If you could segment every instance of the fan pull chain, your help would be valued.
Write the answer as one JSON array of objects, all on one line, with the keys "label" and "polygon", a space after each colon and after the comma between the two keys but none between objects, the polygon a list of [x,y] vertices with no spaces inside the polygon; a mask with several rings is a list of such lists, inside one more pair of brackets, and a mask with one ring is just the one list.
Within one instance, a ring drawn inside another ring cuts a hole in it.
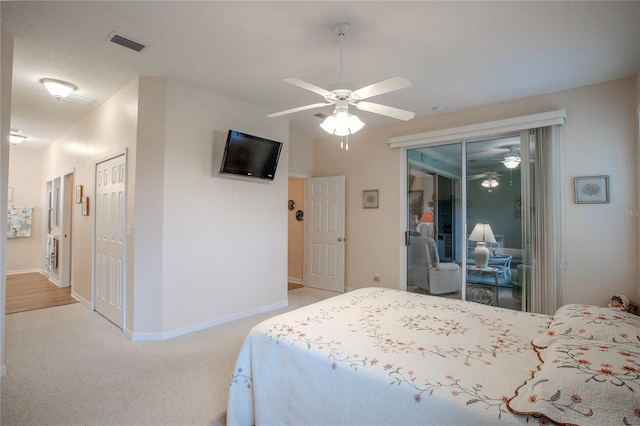
[{"label": "fan pull chain", "polygon": [[349,150],[348,139],[348,135],[346,138],[346,143],[345,141],[345,137],[343,136],[341,136],[341,143],[340,145],[341,149]]}]

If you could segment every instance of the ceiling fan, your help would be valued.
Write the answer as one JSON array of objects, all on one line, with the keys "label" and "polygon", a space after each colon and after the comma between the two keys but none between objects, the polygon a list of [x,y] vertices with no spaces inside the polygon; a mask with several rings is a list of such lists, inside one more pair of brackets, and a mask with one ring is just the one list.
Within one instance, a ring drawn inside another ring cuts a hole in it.
[{"label": "ceiling fan", "polygon": [[501,173],[497,172],[483,172],[485,173],[480,173],[468,176],[468,180],[484,179],[488,179],[492,178],[497,180],[501,175]]},{"label": "ceiling fan", "polygon": [[410,80],[400,77],[394,77],[354,90],[351,85],[343,81],[343,40],[349,28],[349,24],[345,22],[336,23],[334,28],[340,38],[340,83],[335,84],[332,89],[328,90],[295,78],[286,78],[282,81],[315,93],[323,97],[325,101],[270,114],[267,117],[277,117],[305,110],[331,105],[335,105],[334,113],[324,120],[321,126],[328,133],[340,136],[347,136],[358,131],[364,124],[358,117],[349,113],[349,105],[353,105],[358,109],[406,121],[414,118],[415,113],[408,111],[363,100],[379,95],[411,86]]}]

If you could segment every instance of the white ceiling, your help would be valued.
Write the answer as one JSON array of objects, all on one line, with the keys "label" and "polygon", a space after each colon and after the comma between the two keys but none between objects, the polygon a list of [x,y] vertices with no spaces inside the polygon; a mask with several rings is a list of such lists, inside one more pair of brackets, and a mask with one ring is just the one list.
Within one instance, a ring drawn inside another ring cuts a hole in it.
[{"label": "white ceiling", "polygon": [[[344,42],[344,79],[360,87],[398,75],[408,78],[414,84],[409,88],[376,97],[369,100],[415,112],[417,117],[439,114],[433,107],[446,106],[449,111],[592,84],[635,75],[640,67],[640,1],[568,2],[398,2],[359,1],[343,2],[227,2],[201,1],[197,2],[23,1],[1,2],[1,26],[15,37],[12,109],[12,128],[21,129],[29,139],[21,145],[28,149],[42,149],[138,75],[169,77],[188,81],[213,91],[260,106],[272,112],[323,101],[318,95],[279,81],[284,77],[295,77],[325,88],[340,80],[339,40],[333,29],[335,22],[346,21],[351,25]],[[80,87],[76,95],[94,100],[89,106],[55,100],[47,94],[38,79],[49,77],[68,81]],[[292,126],[320,136],[318,112],[331,113],[331,106],[289,115]],[[112,31],[149,46],[140,54],[105,40]],[[371,113],[357,111],[368,127],[394,121]]]}]

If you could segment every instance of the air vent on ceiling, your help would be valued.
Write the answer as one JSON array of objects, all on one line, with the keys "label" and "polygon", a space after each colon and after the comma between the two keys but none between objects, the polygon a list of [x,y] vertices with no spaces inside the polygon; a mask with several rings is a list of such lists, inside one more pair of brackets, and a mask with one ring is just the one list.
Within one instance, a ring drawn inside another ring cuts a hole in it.
[{"label": "air vent on ceiling", "polygon": [[113,32],[108,36],[108,40],[114,43],[132,50],[140,52],[147,47],[142,44],[129,39]]}]

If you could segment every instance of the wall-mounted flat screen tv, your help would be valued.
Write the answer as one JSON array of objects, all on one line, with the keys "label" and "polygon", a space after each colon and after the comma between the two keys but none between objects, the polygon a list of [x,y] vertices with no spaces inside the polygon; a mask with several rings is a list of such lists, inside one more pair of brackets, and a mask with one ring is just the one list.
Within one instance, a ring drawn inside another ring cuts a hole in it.
[{"label": "wall-mounted flat screen tv", "polygon": [[220,171],[222,173],[240,175],[255,178],[270,180],[274,179],[279,157],[283,143],[251,135],[233,130],[229,130]]}]

